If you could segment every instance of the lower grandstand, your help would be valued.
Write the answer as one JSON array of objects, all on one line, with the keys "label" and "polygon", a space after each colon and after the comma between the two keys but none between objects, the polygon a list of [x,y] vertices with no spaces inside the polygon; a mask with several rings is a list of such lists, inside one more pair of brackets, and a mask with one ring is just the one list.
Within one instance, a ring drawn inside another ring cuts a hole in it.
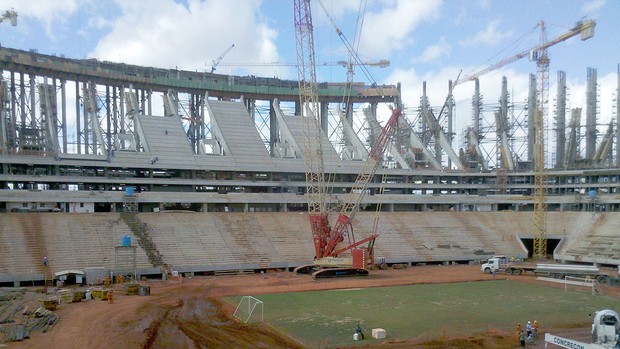
[{"label": "lower grandstand", "polygon": [[[15,286],[42,283],[47,275],[66,270],[82,270],[97,269],[102,275],[127,273],[119,268],[117,247],[127,244],[136,247],[135,272],[138,277],[167,277],[165,268],[189,275],[210,275],[215,273],[264,272],[271,270],[291,270],[295,267],[313,262],[312,241],[307,226],[308,214],[293,212],[197,212],[161,211],[157,213],[136,213],[134,221],[119,213],[4,213],[0,227],[0,285]],[[505,255],[517,258],[527,258],[529,253],[526,246],[532,238],[533,225],[530,212],[506,212],[384,212],[380,220],[380,235],[375,246],[375,256],[390,265],[447,264],[477,263],[494,255]],[[551,253],[556,259],[612,265],[620,265],[620,259],[613,243],[603,250],[597,242],[616,231],[615,213],[565,212],[549,213],[550,248],[556,248]],[[375,213],[361,212],[354,220],[357,231],[371,231]],[[599,222],[596,228],[583,222]],[[44,256],[50,261],[46,267],[42,262]]]}]

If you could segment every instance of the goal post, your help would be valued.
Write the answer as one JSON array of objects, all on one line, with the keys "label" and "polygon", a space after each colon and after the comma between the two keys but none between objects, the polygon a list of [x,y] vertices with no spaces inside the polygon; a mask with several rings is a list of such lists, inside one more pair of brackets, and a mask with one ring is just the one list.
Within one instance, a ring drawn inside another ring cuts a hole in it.
[{"label": "goal post", "polygon": [[585,288],[587,289],[591,289],[591,293],[594,295],[599,291],[598,286],[598,281],[594,278],[586,278],[570,276],[565,276],[564,284],[565,286],[565,291],[572,289],[581,289]]},{"label": "goal post", "polygon": [[264,303],[260,300],[254,297],[250,296],[243,296],[238,305],[233,315],[235,317],[240,319],[246,323],[251,319],[257,307],[260,309],[260,321],[263,322],[264,308]]}]

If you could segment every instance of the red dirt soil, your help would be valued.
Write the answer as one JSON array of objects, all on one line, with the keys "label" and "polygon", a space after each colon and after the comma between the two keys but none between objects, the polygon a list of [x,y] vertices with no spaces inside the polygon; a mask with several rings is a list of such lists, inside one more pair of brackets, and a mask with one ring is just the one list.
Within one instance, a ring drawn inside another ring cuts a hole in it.
[{"label": "red dirt soil", "polygon": [[[493,276],[481,273],[478,266],[420,266],[397,270],[372,271],[370,276],[362,278],[315,280],[308,276],[285,272],[235,276],[213,276],[184,279],[179,283],[160,281],[147,282],[151,288],[151,297],[123,296],[119,285],[112,305],[105,301],[92,301],[70,304],[61,304],[57,312],[62,318],[50,333],[33,332],[30,339],[9,344],[13,348],[204,348],[304,348],[304,346],[264,324],[247,325],[232,318],[231,314],[234,310],[218,301],[217,297],[226,296],[346,288],[491,280]],[[486,333],[473,334],[467,338],[454,338],[422,343],[412,341],[386,342],[373,346],[363,345],[367,348],[489,348],[516,348],[514,333],[490,330]],[[539,282],[533,277],[507,276],[515,281],[533,283]],[[604,287],[604,293],[618,298],[618,289]]]}]

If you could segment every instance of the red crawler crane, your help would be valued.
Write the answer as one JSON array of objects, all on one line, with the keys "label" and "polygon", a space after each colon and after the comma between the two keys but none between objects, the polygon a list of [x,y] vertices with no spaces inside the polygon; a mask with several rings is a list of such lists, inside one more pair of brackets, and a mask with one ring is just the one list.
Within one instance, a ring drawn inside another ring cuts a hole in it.
[{"label": "red crawler crane", "polygon": [[[355,239],[351,222],[381,162],[382,155],[396,130],[397,123],[401,113],[400,107],[392,108],[392,114],[379,136],[372,145],[367,159],[353,186],[343,202],[339,216],[333,228],[330,228],[326,202],[326,189],[319,115],[319,105],[314,48],[312,19],[309,0],[295,0],[294,7],[298,74],[301,116],[303,120],[305,137],[304,154],[306,177],[306,192],[310,223],[315,250],[315,260],[313,265],[297,267],[295,272],[304,273],[312,273],[315,278],[355,275],[367,275],[369,266],[373,264],[373,246],[378,233],[357,241]],[[340,256],[345,252],[350,252],[349,256]],[[367,247],[359,247],[367,242]]]},{"label": "red crawler crane", "polygon": [[[377,233],[356,242],[353,232],[352,220],[381,162],[382,156],[396,130],[398,119],[401,115],[400,107],[392,108],[392,114],[382,131],[373,144],[353,187],[343,201],[339,215],[334,227],[330,229],[326,201],[326,189],[319,115],[319,103],[314,48],[312,19],[309,0],[295,0],[294,8],[298,74],[301,116],[303,120],[305,137],[304,154],[306,177],[306,192],[311,230],[315,249],[315,264],[295,268],[298,273],[312,273],[315,278],[357,275],[367,275],[369,266],[373,264],[373,248]],[[350,255],[340,255],[350,251]],[[365,243],[369,244],[365,247],[360,246]]]}]

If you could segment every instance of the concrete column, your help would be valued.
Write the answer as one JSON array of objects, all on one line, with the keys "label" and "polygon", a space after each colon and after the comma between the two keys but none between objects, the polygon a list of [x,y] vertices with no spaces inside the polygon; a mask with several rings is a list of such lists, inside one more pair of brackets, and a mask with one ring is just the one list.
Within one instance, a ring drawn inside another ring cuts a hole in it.
[{"label": "concrete column", "polygon": [[530,74],[530,78],[529,82],[527,115],[528,121],[528,134],[527,151],[528,159],[534,166],[534,147],[536,135],[535,128],[535,121],[537,105],[536,82],[536,77],[534,74]]},{"label": "concrete column", "polygon": [[597,114],[596,116],[597,100],[597,70],[593,68],[588,68],[587,73],[586,102],[586,124],[585,130],[586,152],[586,159],[590,160],[594,158],[596,147],[596,122]]},{"label": "concrete column", "polygon": [[320,105],[320,112],[319,110],[320,116],[320,124],[321,128],[325,134],[325,135],[329,135],[329,103],[323,102],[321,102]]},{"label": "concrete column", "polygon": [[556,121],[556,144],[555,167],[558,168],[563,167],[564,157],[565,159],[566,133],[566,73],[563,71],[558,71],[557,80],[557,98]]},{"label": "concrete column", "polygon": [[616,156],[616,161],[615,163],[616,167],[620,167],[620,110],[620,64],[618,64],[617,69],[617,78],[616,101]]},{"label": "concrete column", "polygon": [[79,114],[80,116],[80,82],[76,80],[75,83],[75,97],[76,117],[77,145],[77,154],[81,154],[81,140],[80,131],[81,133],[80,119]]},{"label": "concrete column", "polygon": [[473,109],[472,122],[472,126],[476,134],[476,135],[480,135],[480,124],[481,104],[482,104],[480,92],[480,88],[479,79],[475,78],[475,89],[472,102]]},{"label": "concrete column", "polygon": [[[446,105],[447,113],[447,137],[451,148],[453,148],[453,140],[454,136],[453,129],[453,118],[454,100],[452,94],[453,84],[452,80],[449,80],[448,85],[449,93]],[[448,159],[447,168],[451,168],[452,163],[450,157]]]},{"label": "concrete column", "polygon": [[429,140],[429,136],[427,134],[427,129],[428,127],[426,119],[424,116],[426,113],[429,107],[428,99],[426,93],[426,81],[424,81],[423,84],[423,89],[422,96],[420,102],[422,126],[421,129],[423,136],[422,140],[424,144],[427,144]]},{"label": "concrete column", "polygon": [[[273,156],[275,155],[275,145],[278,140],[278,132],[279,134],[278,128],[277,119],[275,115],[274,104],[274,100],[270,100],[269,105],[269,114],[270,136],[270,155]],[[297,103],[296,106],[297,109]]]},{"label": "concrete column", "polygon": [[67,112],[66,93],[65,89],[66,81],[62,79],[60,80],[61,100],[61,111],[62,133],[63,139],[62,150],[63,154],[68,152],[67,133]]}]

